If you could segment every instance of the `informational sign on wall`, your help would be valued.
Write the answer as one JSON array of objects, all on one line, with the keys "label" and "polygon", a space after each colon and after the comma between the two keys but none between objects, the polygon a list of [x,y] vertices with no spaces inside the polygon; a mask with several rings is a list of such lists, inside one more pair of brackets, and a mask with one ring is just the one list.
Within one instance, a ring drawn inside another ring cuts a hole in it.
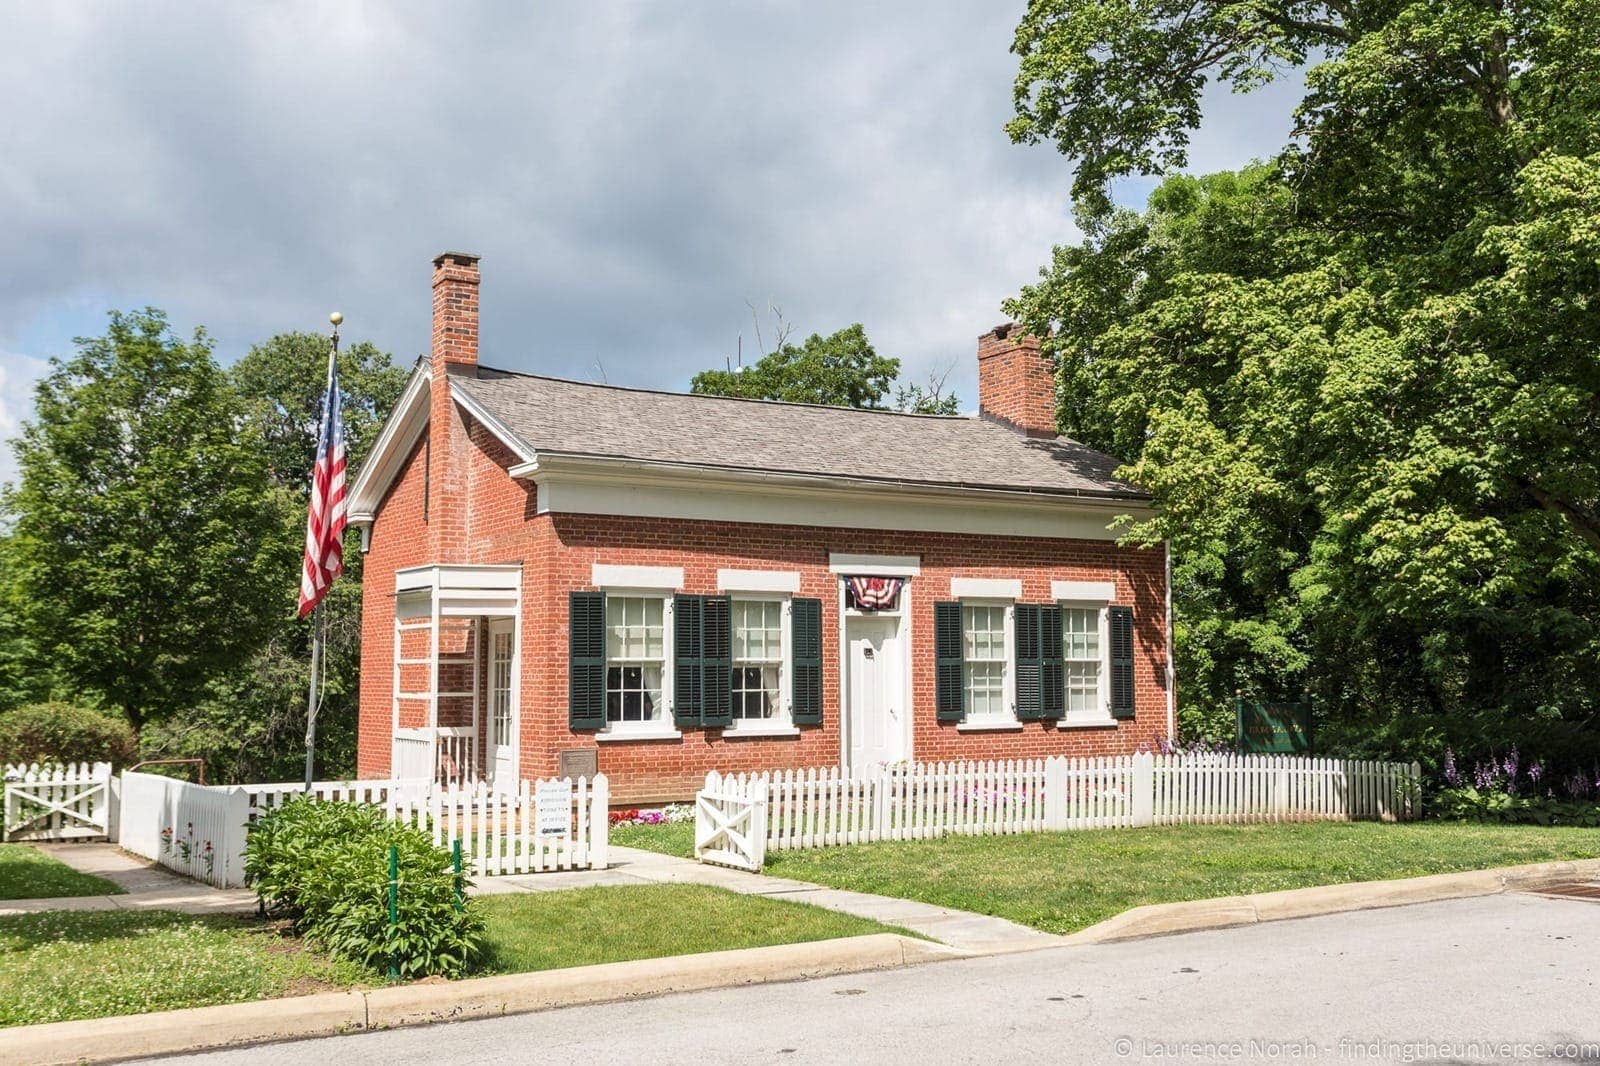
[{"label": "informational sign on wall", "polygon": [[1308,754],[1313,751],[1313,734],[1309,702],[1287,703],[1248,702],[1239,699],[1236,703],[1236,731],[1237,749],[1241,753]]},{"label": "informational sign on wall", "polygon": [[572,819],[573,790],[570,783],[559,780],[538,782],[535,789],[536,819],[537,835],[542,836],[567,836],[571,833]]}]

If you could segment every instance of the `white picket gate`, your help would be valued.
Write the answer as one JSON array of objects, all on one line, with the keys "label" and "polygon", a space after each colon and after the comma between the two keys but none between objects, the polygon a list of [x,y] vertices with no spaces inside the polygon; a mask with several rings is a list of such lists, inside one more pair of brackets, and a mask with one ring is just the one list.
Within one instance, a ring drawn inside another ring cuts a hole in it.
[{"label": "white picket gate", "polygon": [[[593,779],[522,782],[517,790],[499,790],[483,783],[451,787],[380,780],[313,783],[309,794],[316,800],[360,802],[382,806],[390,817],[425,829],[437,844],[450,850],[459,839],[466,869],[474,876],[607,867],[608,861],[608,786],[603,774]],[[243,852],[250,823],[307,790],[299,783],[203,786],[154,774],[122,774],[121,837],[123,849],[222,888],[244,885]]]},{"label": "white picket gate", "polygon": [[107,839],[112,835],[111,767],[109,763],[6,765],[3,770],[3,830],[0,841],[57,841]]},{"label": "white picket gate", "polygon": [[731,779],[725,783],[714,770],[708,776],[705,788],[697,794],[695,808],[695,856],[699,861],[754,871],[763,866],[767,840],[766,817],[768,807],[768,786],[766,782]]},{"label": "white picket gate", "polygon": [[756,847],[731,838],[724,828],[737,813],[742,836],[764,821],[764,847],[776,849],[821,847],[886,840],[1176,824],[1365,819],[1404,820],[1420,816],[1420,767],[1415,764],[1276,755],[1141,755],[882,766],[855,776],[835,767],[725,775],[712,771],[697,798],[696,855],[703,860],[757,869],[761,858]]}]

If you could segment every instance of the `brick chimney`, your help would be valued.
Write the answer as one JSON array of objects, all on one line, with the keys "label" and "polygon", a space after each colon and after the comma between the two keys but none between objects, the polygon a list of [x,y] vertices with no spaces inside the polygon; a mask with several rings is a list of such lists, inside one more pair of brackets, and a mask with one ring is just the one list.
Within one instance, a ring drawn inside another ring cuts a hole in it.
[{"label": "brick chimney", "polygon": [[445,252],[433,259],[432,367],[436,374],[450,364],[476,366],[478,359],[480,257],[469,253]]},{"label": "brick chimney", "polygon": [[979,416],[999,421],[1030,436],[1056,436],[1055,378],[1053,360],[1041,353],[1038,338],[1024,333],[1016,323],[1006,323],[982,335],[978,340]]},{"label": "brick chimney", "polygon": [[451,563],[467,561],[468,463],[470,451],[464,417],[452,398],[449,379],[452,373],[475,372],[478,359],[480,257],[468,253],[446,252],[433,259],[432,289],[433,301],[429,435],[426,454],[428,466],[426,508],[429,547],[434,563]]}]

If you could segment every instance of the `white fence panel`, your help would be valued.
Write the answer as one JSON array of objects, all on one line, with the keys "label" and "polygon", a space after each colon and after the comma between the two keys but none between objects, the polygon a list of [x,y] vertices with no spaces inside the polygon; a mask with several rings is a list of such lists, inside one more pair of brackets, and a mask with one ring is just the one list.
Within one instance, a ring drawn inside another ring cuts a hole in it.
[{"label": "white fence panel", "polygon": [[604,774],[591,780],[582,777],[521,782],[516,790],[498,789],[487,783],[456,784],[426,791],[401,787],[390,789],[385,804],[390,816],[429,832],[436,844],[448,850],[460,844],[464,868],[477,877],[607,867],[609,786]]},{"label": "white fence panel", "polygon": [[[309,791],[316,800],[370,803],[383,807],[389,816],[425,829],[436,843],[448,849],[460,841],[465,869],[475,876],[606,867],[608,863],[608,786],[603,774],[593,779],[523,782],[518,790],[496,790],[485,784],[442,786],[411,782],[375,781],[316,782]],[[243,851],[249,825],[263,814],[308,791],[299,783],[203,786],[152,774],[122,774],[122,842],[126,850],[223,888],[243,886]]]},{"label": "white fence panel", "polygon": [[3,821],[0,825],[0,840],[27,841],[53,841],[107,839],[112,837],[111,768],[109,763],[79,764],[20,765],[8,764],[3,768]]},{"label": "white fence panel", "polygon": [[703,812],[697,799],[697,847],[721,830],[737,804],[750,803],[757,787],[765,788],[765,810],[749,817],[765,819],[765,846],[774,849],[812,848],[886,840],[924,839],[953,833],[971,835],[1162,825],[1368,819],[1403,820],[1420,816],[1420,769],[1417,765],[1279,755],[1188,754],[1160,755],[1144,753],[1124,756],[920,764],[879,767],[855,777],[836,767],[732,775],[708,774],[704,796],[709,804]]},{"label": "white fence panel", "polygon": [[126,850],[177,871],[220,887],[234,887],[242,884],[242,852],[248,807],[247,798],[239,787],[208,787],[158,775],[125,771],[122,776],[121,846]]}]

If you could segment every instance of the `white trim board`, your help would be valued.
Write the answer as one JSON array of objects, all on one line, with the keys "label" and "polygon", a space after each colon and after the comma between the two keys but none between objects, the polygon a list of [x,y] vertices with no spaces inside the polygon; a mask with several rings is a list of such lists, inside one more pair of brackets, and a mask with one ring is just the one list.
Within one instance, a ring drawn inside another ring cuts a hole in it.
[{"label": "white trim board", "polygon": [[591,583],[598,587],[675,590],[684,586],[684,571],[682,567],[624,565],[594,563],[592,567]]},{"label": "white trim board", "polygon": [[718,569],[718,587],[721,591],[744,592],[799,593],[801,574],[797,571],[777,571],[734,569]]},{"label": "white trim board", "polygon": [[[1102,542],[1115,540],[1122,532],[1121,516],[1139,520],[1153,513],[1148,502],[1036,493],[863,483],[792,475],[770,475],[677,468],[628,460],[596,460],[543,454],[537,462],[511,468],[511,476],[533,481],[538,487],[537,512],[667,518],[820,528],[940,532],[1075,539]],[[898,570],[863,562],[852,565],[853,572],[915,577],[920,571],[920,559],[911,558],[911,566]],[[856,556],[865,560],[905,561],[906,557]]]},{"label": "white trim board", "polygon": [[1021,579],[1007,579],[960,577],[952,577],[951,582],[951,595],[955,598],[985,598],[1018,600],[1022,598]]},{"label": "white trim board", "polygon": [[1051,582],[1051,591],[1052,599],[1060,601],[1075,601],[1095,603],[1110,603],[1116,599],[1116,588],[1114,582],[1102,581],[1081,581],[1057,580]]},{"label": "white trim board", "polygon": [[829,567],[831,572],[839,574],[853,574],[873,576],[892,576],[909,577],[921,575],[920,556],[883,555],[848,553],[829,553]]}]

